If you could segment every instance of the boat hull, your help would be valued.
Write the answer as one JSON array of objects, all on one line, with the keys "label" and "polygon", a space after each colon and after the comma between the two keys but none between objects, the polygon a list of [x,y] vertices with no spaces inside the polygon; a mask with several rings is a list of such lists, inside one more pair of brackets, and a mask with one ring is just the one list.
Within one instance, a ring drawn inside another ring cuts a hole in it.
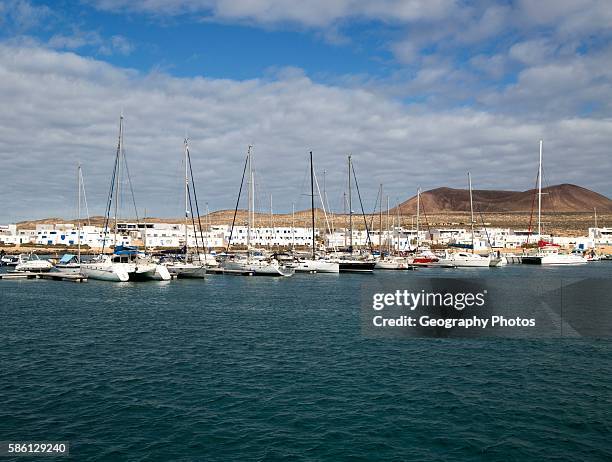
[{"label": "boat hull", "polygon": [[82,264],[80,272],[89,279],[116,282],[126,282],[130,280],[129,269],[125,268],[123,264],[115,264],[93,263],[89,263],[85,264]]},{"label": "boat hull", "polygon": [[339,261],[339,272],[345,272],[368,273],[372,273],[376,265],[376,262],[358,261]]},{"label": "boat hull", "polygon": [[543,256],[533,255],[522,256],[522,264],[543,265],[575,265],[586,264],[587,260],[583,257],[572,255],[545,255]]},{"label": "boat hull", "polygon": [[293,267],[295,270],[295,272],[304,273],[339,273],[339,263],[323,260],[304,260],[296,263]]},{"label": "boat hull", "polygon": [[177,264],[167,265],[166,267],[171,275],[178,278],[204,278],[206,275],[206,266],[200,266],[187,263],[188,264]]}]

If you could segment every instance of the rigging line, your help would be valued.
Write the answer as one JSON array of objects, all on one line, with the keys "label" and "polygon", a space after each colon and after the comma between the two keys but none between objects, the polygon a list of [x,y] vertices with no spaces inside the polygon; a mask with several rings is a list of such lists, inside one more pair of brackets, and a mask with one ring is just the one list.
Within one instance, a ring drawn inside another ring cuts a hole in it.
[{"label": "rigging line", "polygon": [[534,211],[536,196],[538,194],[537,190],[537,186],[539,177],[539,171],[536,177],[534,189],[534,193],[532,197],[532,201],[531,208],[530,218],[528,230],[527,241],[526,243],[529,244],[529,240],[531,235],[532,228],[532,224]]},{"label": "rigging line", "polygon": [[371,214],[370,215],[370,229],[374,230],[374,220],[376,213],[380,193],[380,189],[378,189],[376,198],[373,210]]},{"label": "rigging line", "polygon": [[136,205],[135,197],[133,187],[129,170],[127,160],[127,158],[124,150],[123,155],[124,163],[126,171],[131,194],[132,200],[133,205],[136,218],[136,224],[140,224],[139,216],[138,213]]},{"label": "rigging line", "polygon": [[354,166],[354,164],[351,164],[351,167],[355,184],[359,199],[362,213],[364,219],[364,223],[366,230],[366,241],[369,247],[371,252],[372,252],[372,245],[370,237],[370,233],[362,201],[355,171]]},{"label": "rigging line", "polygon": [[249,155],[247,154],[245,161],[243,172],[238,195],[234,212],[230,234],[227,247],[225,252],[229,251],[231,244],[236,217],[239,205],[239,201],[241,196],[244,180],[246,173],[247,166],[249,159]]},{"label": "rigging line", "polygon": [[111,182],[108,196],[106,209],[105,213],[105,217],[104,234],[102,245],[102,254],[104,254],[105,246],[107,238],[108,230],[110,223],[110,210],[111,210],[115,187],[115,181],[118,162],[119,150],[118,146],[117,152],[114,163],[113,172],[111,178]]},{"label": "rigging line", "polygon": [[[193,208],[191,194],[191,189],[188,183],[187,186],[187,192],[191,217],[192,224],[196,243],[196,251],[198,255],[199,260],[200,251],[198,243],[197,234],[194,215],[193,212]],[[188,254],[187,255],[188,243],[188,239],[189,237],[188,230],[186,230],[186,234],[185,253],[185,262],[187,262]]]},{"label": "rigging line", "polygon": [[84,203],[86,210],[88,226],[91,226],[90,216],[88,206],[87,200],[85,187],[84,178],[82,170],[82,166],[80,170],[80,175],[82,190],[83,193]]},{"label": "rigging line", "polygon": [[[197,196],[194,178],[193,174],[191,158],[189,149],[187,147],[187,155],[191,179],[194,198],[196,206],[196,211],[198,218],[198,223],[200,231],[200,236],[203,249],[205,254],[206,252],[204,247],[205,243],[208,245],[207,239],[205,242],[202,232],[201,218]],[[196,235],[196,247],[197,245],[197,233]],[[205,257],[206,260],[206,254]],[[193,217],[193,212],[192,215]]]}]

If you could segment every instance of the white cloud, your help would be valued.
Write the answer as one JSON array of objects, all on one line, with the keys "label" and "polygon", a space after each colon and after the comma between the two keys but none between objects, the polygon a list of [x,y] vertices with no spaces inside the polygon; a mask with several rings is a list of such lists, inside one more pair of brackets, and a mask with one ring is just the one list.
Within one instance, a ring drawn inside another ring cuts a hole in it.
[{"label": "white cloud", "polygon": [[468,109],[434,110],[425,106],[405,106],[374,91],[336,87],[313,82],[301,72],[292,69],[269,78],[243,81],[202,78],[175,78],[160,73],[140,74],[68,52],[58,52],[44,48],[0,45],[0,101],[12,110],[0,112],[0,164],[4,173],[0,189],[0,222],[34,216],[72,216],[74,209],[74,168],[78,159],[84,164],[90,207],[96,214],[103,211],[116,139],[118,113],[123,110],[126,116],[125,143],[139,206],[152,215],[180,216],[181,207],[180,168],[182,137],[187,133],[192,140],[192,152],[201,201],[209,201],[212,208],[232,208],[247,143],[255,144],[261,199],[272,191],[276,209],[290,210],[293,201],[303,208],[308,207],[300,187],[307,165],[307,151],[313,148],[318,170],[327,169],[330,198],[338,208],[344,183],[345,155],[352,151],[366,207],[371,209],[379,182],[383,182],[393,201],[412,195],[418,184],[426,188],[444,185],[463,187],[466,169],[471,169],[476,187],[528,189],[532,185],[537,159],[537,140],[544,135],[548,176],[551,182],[574,182],[610,194],[609,173],[612,162],[607,152],[612,138],[612,120],[554,116],[534,122],[518,117]]},{"label": "white cloud", "polygon": [[318,27],[330,25],[336,21],[348,18],[360,18],[394,22],[408,22],[423,19],[435,19],[449,15],[456,7],[456,0],[379,0],[374,2],[366,0],[312,0],[297,2],[289,2],[282,0],[90,0],[94,5],[100,9],[118,12],[125,11],[133,11],[161,15],[202,14],[220,20],[253,21],[263,24],[269,24],[281,22],[294,22],[310,27]]}]

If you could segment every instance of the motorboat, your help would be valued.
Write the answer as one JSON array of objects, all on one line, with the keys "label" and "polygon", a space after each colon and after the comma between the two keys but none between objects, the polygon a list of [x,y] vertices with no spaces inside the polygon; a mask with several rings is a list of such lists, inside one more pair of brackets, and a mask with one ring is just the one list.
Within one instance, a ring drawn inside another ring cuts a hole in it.
[{"label": "motorboat", "polygon": [[57,264],[55,264],[55,268],[63,272],[74,273],[79,273],[81,265],[78,255],[70,254],[64,254]]},{"label": "motorboat", "polygon": [[46,272],[50,271],[53,267],[52,263],[46,259],[42,259],[37,255],[33,253],[28,254],[20,254],[18,257],[18,261],[15,267],[15,271],[22,272]]}]

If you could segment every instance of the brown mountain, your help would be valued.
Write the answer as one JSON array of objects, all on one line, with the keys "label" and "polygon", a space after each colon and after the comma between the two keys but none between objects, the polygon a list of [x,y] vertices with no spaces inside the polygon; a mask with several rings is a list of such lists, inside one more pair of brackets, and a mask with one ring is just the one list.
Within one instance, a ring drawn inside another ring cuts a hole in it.
[{"label": "brown mountain", "polygon": [[[561,184],[548,187],[542,189],[542,210],[546,212],[586,212],[591,211],[595,208],[602,212],[612,212],[612,200],[600,194],[579,186],[568,184]],[[531,210],[532,206],[537,208],[537,190],[523,191],[485,190],[473,190],[474,211],[497,213],[504,212],[527,212]],[[469,191],[465,189],[457,189],[442,187],[420,193],[422,209],[427,213],[454,212],[469,212],[470,208],[469,197]],[[401,214],[416,214],[417,197],[415,196],[399,205]]]}]

